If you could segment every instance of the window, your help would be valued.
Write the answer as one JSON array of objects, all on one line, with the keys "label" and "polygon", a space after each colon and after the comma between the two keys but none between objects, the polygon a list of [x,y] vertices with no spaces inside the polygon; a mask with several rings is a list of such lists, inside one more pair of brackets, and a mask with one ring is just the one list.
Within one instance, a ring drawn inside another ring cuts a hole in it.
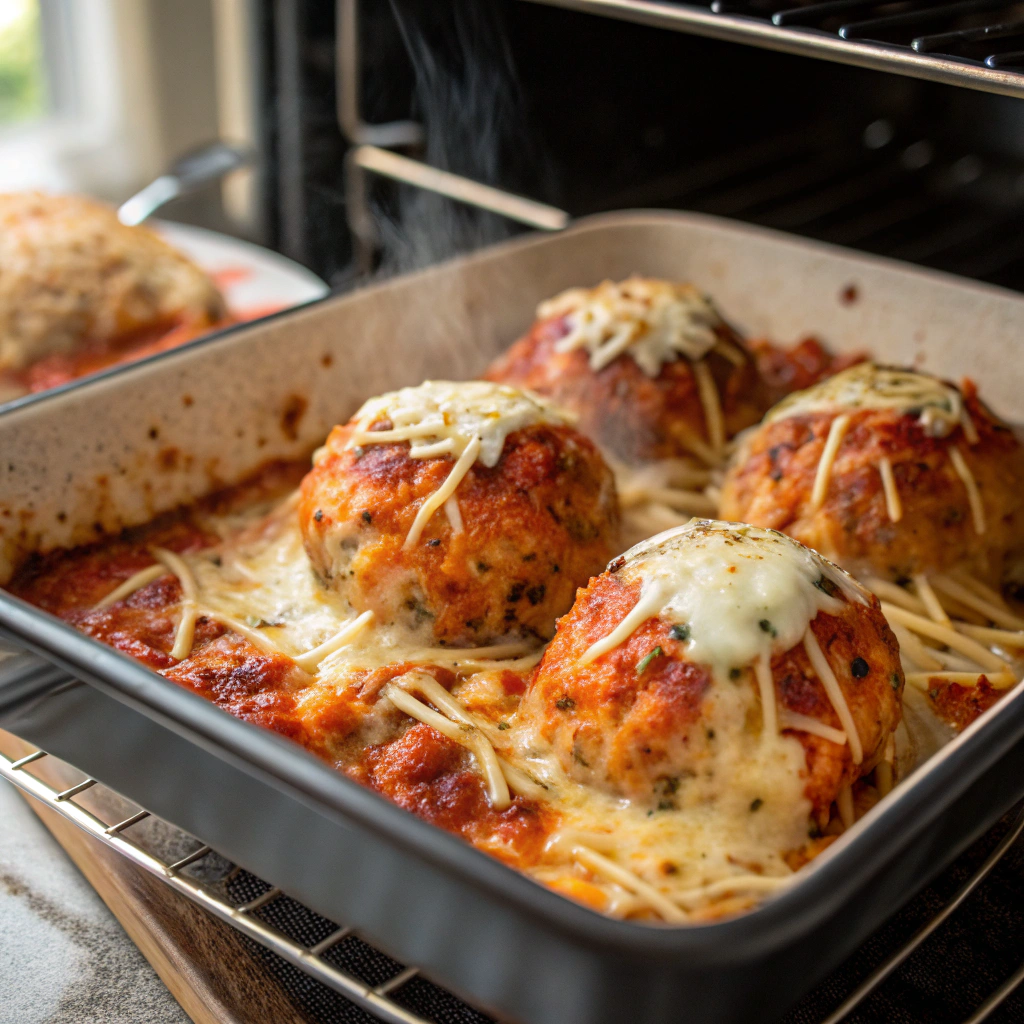
[{"label": "window", "polygon": [[0,127],[19,124],[38,118],[45,112],[46,96],[41,38],[39,0],[0,0]]}]

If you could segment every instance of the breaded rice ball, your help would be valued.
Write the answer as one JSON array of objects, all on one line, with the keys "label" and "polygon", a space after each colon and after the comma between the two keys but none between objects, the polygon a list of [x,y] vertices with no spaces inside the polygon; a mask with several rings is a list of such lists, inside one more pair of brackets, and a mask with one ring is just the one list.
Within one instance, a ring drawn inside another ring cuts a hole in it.
[{"label": "breaded rice ball", "polygon": [[203,271],[147,228],[122,226],[112,208],[83,197],[21,193],[0,195],[0,371],[18,371],[48,356],[68,353],[83,342],[112,343],[140,332],[167,330],[186,324],[197,328],[212,325],[226,316],[224,301],[214,284]]},{"label": "breaded rice ball", "polygon": [[570,613],[562,619],[522,702],[518,725],[532,724],[539,744],[549,744],[567,775],[653,810],[700,808],[722,814],[732,805],[742,824],[751,808],[825,825],[841,787],[868,773],[881,758],[899,721],[903,680],[897,643],[873,597],[833,564],[781,534],[734,523],[694,520],[631,548],[580,592]]},{"label": "breaded rice ball", "polygon": [[901,582],[915,574],[962,568],[988,582],[998,585],[1009,561],[1017,561],[1024,547],[1024,450],[1011,429],[980,402],[970,382],[962,389],[924,374],[863,363],[779,403],[741,445],[724,483],[720,515],[783,531],[855,572]]},{"label": "breaded rice ball", "polygon": [[613,457],[630,465],[694,455],[711,465],[719,461],[725,441],[760,419],[768,405],[754,362],[741,337],[721,318],[708,299],[692,286],[634,276],[617,284],[607,280],[593,289],[572,289],[540,305],[534,327],[488,369],[487,379],[530,388],[577,414],[579,429]]},{"label": "breaded rice ball", "polygon": [[379,621],[425,631],[427,641],[458,646],[487,644],[505,638],[550,637],[556,618],[570,608],[575,590],[601,569],[617,547],[618,509],[613,477],[594,445],[570,426],[567,417],[544,400],[514,388],[482,382],[429,382],[369,400],[348,424],[334,429],[301,488],[300,521],[310,561],[325,585],[345,593],[356,610],[372,610]]}]

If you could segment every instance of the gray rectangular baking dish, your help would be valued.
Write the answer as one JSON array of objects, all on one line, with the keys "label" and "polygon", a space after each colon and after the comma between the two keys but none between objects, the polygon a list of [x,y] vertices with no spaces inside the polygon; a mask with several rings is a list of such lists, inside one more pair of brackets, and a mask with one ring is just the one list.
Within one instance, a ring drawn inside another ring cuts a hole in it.
[{"label": "gray rectangular baking dish", "polygon": [[[8,594],[0,594],[0,629],[13,644],[43,657],[0,662],[0,725],[78,766],[334,920],[349,924],[403,962],[420,964],[437,982],[506,1019],[535,1024],[696,1021],[767,1021],[775,1019],[1024,794],[1024,688],[1012,692],[898,788],[803,873],[801,882],[744,917],[693,927],[654,927],[607,919],[551,892],[351,782],[295,745],[241,721]],[[1013,419],[1024,374],[1014,356],[1024,332],[1024,297],[708,217],[637,212],[593,217],[557,236],[524,238],[426,271],[305,307],[16,404],[0,416],[0,581],[26,553],[86,542],[238,480],[267,460],[305,455],[368,395],[425,378],[471,376],[527,326],[537,301],[565,287],[638,272],[698,283],[747,334],[788,342],[815,332],[837,349],[868,347],[878,356],[956,377],[968,371],[997,410]]]}]

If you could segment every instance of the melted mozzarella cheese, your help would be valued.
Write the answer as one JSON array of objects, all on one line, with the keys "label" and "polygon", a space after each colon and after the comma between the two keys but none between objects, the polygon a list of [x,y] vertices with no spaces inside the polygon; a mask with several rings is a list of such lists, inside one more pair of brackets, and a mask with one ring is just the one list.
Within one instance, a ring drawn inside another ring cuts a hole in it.
[{"label": "melted mozzarella cheese", "polygon": [[904,370],[882,367],[866,361],[837,374],[808,389],[794,393],[775,406],[765,417],[765,422],[773,422],[795,416],[819,412],[841,413],[862,409],[890,409],[904,415],[914,415],[927,434],[934,437],[947,437],[959,424],[970,423],[959,390],[931,376]]},{"label": "melted mozzarella cheese", "polygon": [[201,606],[237,619],[266,636],[287,655],[297,657],[315,648],[332,637],[355,613],[346,599],[335,590],[324,587],[315,573],[305,552],[297,514],[293,511],[283,519],[269,522],[252,537],[244,530],[237,532],[231,529],[235,522],[219,520],[226,539],[218,548],[184,556],[197,582]]},{"label": "melted mozzarella cheese", "polygon": [[[524,653],[521,643],[464,652],[429,648],[429,635],[375,623],[319,663],[297,700],[321,704],[324,692],[340,692],[362,678],[357,672],[398,663],[444,664],[460,678],[450,693],[453,704],[464,694],[467,718],[491,744],[512,790],[531,789],[546,802],[557,825],[543,860],[526,871],[540,882],[557,882],[585,870],[594,852],[638,879],[637,893],[608,877],[594,876],[607,899],[606,911],[626,916],[651,911],[650,891],[680,907],[681,919],[733,897],[749,905],[792,877],[784,855],[806,844],[811,807],[804,791],[806,760],[801,744],[791,735],[780,735],[767,745],[750,725],[759,697],[752,683],[711,687],[702,704],[701,735],[716,737],[702,746],[694,770],[675,782],[666,802],[654,810],[568,778],[552,748],[515,714],[499,728],[488,716],[487,705],[507,702],[500,666],[488,658],[514,658]],[[285,503],[276,513],[209,516],[202,525],[222,536],[218,547],[182,556],[196,581],[198,607],[244,624],[294,658],[333,638],[356,615],[343,593],[322,587],[304,551],[294,503]],[[671,616],[689,616],[697,652],[735,665],[737,656],[718,654],[754,628],[767,639],[755,620],[761,606],[789,631],[780,603],[802,602],[806,616],[815,600],[826,606],[834,600],[813,585],[824,575],[843,588],[852,588],[845,575],[780,535],[747,527],[699,522],[631,550],[623,573],[666,567],[674,579],[672,549],[686,547],[682,533],[693,535],[698,585],[716,609],[705,614],[682,596],[688,585],[665,591]],[[382,698],[359,725],[359,743],[384,743],[395,737],[395,705]],[[760,605],[752,595],[734,591],[728,564],[736,565],[742,582],[765,596]],[[510,853],[503,837],[477,843],[498,855]],[[463,719],[441,700],[437,715],[447,715],[453,729]],[[767,578],[781,574],[794,578],[781,585]],[[737,602],[749,610],[737,618],[733,606]],[[416,706],[419,716],[433,713]],[[733,634],[735,621],[745,625]]]},{"label": "melted mozzarella cheese", "polygon": [[[368,400],[355,415],[357,423],[348,447],[409,441],[412,458],[433,458],[447,455],[459,459],[476,437],[480,440],[476,460],[491,468],[498,463],[508,434],[539,423],[572,425],[572,416],[535,393],[505,385],[481,381],[462,382],[428,381],[416,387],[403,388]],[[390,420],[391,429],[371,430],[373,423]]]},{"label": "melted mozzarella cheese", "polygon": [[715,330],[723,324],[709,300],[692,286],[636,277],[618,283],[606,281],[592,289],[571,289],[540,305],[536,315],[542,320],[566,316],[570,331],[555,347],[560,353],[583,347],[589,352],[591,368],[597,372],[622,354],[629,354],[644,373],[653,378],[658,376],[664,364],[684,356],[693,361],[701,360],[719,342]]},{"label": "melted mozzarella cheese", "polygon": [[519,757],[509,758],[553,792],[561,823],[551,845],[579,843],[597,850],[652,884],[671,899],[698,887],[754,873],[782,879],[792,875],[783,855],[807,843],[811,805],[805,794],[806,755],[795,737],[786,734],[766,745],[748,723],[756,713],[757,698],[753,686],[730,684],[709,689],[701,708],[701,733],[714,735],[691,770],[666,782],[665,800],[653,808],[641,802],[635,803],[566,777],[550,748],[533,733],[514,724],[511,735]]},{"label": "melted mozzarella cheese", "polygon": [[731,669],[750,666],[796,646],[819,611],[836,613],[843,605],[833,594],[843,591],[850,600],[869,601],[854,579],[810,549],[777,532],[740,524],[694,519],[688,523],[636,545],[625,554],[617,573],[626,582],[640,581],[641,598],[619,626],[585,653],[583,662],[589,662],[622,643],[643,622],[656,615],[687,630],[687,658],[709,666],[716,678],[725,678]]}]

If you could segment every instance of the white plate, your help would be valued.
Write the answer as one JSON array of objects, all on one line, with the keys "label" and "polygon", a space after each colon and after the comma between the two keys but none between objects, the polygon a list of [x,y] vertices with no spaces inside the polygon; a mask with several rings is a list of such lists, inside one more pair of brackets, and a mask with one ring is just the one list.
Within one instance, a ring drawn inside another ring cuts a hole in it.
[{"label": "white plate", "polygon": [[249,320],[318,299],[329,293],[329,287],[312,272],[299,264],[268,249],[216,232],[188,225],[159,221],[150,225],[171,244],[189,257],[212,277],[219,287],[233,316],[240,320]]}]

